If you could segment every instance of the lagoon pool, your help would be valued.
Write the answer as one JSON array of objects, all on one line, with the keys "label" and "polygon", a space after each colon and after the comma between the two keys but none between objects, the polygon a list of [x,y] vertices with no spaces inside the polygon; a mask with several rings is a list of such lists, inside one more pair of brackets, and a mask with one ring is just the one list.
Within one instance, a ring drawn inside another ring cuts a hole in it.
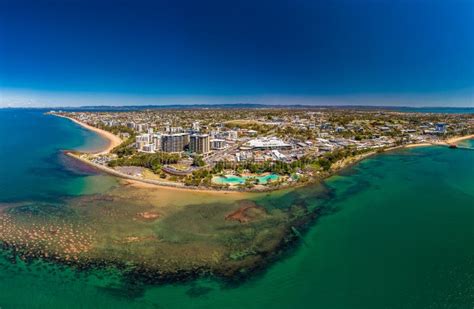
[{"label": "lagoon pool", "polygon": [[[229,184],[231,185],[244,184],[246,179],[248,178],[252,178],[253,176],[241,176],[243,177],[232,175],[228,175],[224,176],[218,176],[214,177],[212,181],[215,183],[220,184]],[[269,182],[275,181],[279,179],[279,176],[275,174],[268,174],[270,175],[261,176],[253,177],[255,178],[259,180],[259,184],[266,184]]]}]

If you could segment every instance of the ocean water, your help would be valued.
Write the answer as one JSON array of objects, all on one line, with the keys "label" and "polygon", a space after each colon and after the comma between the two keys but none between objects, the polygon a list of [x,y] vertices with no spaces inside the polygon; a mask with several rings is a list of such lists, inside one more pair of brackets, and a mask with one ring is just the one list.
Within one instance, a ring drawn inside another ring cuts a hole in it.
[{"label": "ocean water", "polygon": [[[288,192],[276,192],[258,198],[261,203],[283,208],[295,199],[303,199],[315,207],[324,207],[330,211],[316,222],[303,236],[304,240],[288,251],[286,256],[263,272],[242,283],[230,286],[212,279],[203,279],[187,283],[137,287],[123,284],[120,273],[113,270],[78,272],[64,266],[57,266],[40,262],[26,264],[0,257],[0,308],[7,308],[242,308],[474,308],[474,151],[436,147],[425,147],[383,154],[368,159],[319,185],[312,186]],[[5,147],[0,148],[1,191],[0,201],[13,201],[47,199],[68,195],[87,194],[100,183],[113,183],[113,178],[68,167],[58,154],[59,150],[80,147],[98,147],[97,136],[66,120],[43,115],[36,111],[0,111],[0,130]],[[474,146],[473,141],[465,141],[465,145]],[[19,154],[11,149],[31,152]],[[30,139],[31,147],[22,145]],[[48,171],[34,171],[38,166]],[[106,190],[108,184],[100,189]]]},{"label": "ocean water", "polygon": [[43,200],[54,199],[61,195],[75,195],[102,189],[98,184],[106,187],[113,184],[113,178],[101,175],[82,169],[65,168],[64,161],[69,159],[60,151],[73,149],[82,150],[90,150],[99,149],[107,143],[96,134],[82,128],[66,119],[44,114],[47,110],[9,109],[0,109],[0,139],[2,143],[0,150],[0,202],[30,200]]}]

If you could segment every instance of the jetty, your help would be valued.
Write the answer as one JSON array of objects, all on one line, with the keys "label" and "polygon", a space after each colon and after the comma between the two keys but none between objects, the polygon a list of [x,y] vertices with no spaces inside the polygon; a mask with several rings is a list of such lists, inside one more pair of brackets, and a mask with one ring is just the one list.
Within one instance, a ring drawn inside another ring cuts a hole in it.
[{"label": "jetty", "polygon": [[474,147],[465,146],[461,146],[456,144],[449,144],[445,146],[449,147],[451,149],[458,149],[469,150],[474,151]]},{"label": "jetty", "polygon": [[463,146],[456,145],[455,149],[459,149],[468,150],[474,151],[474,148],[473,147]]}]

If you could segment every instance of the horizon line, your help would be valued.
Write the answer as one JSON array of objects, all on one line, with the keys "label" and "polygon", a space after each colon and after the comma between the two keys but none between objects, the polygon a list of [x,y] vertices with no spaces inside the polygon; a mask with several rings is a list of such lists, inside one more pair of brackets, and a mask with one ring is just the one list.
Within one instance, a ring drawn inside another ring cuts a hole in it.
[{"label": "horizon line", "polygon": [[419,106],[397,105],[388,105],[352,104],[292,104],[282,104],[260,103],[246,103],[240,102],[238,103],[179,103],[161,104],[115,105],[102,104],[102,105],[60,106],[0,106],[0,109],[87,109],[113,108],[126,109],[140,108],[173,107],[224,107],[228,106],[237,107],[241,106],[246,107],[260,107],[283,108],[299,108],[303,107],[312,108],[345,108],[349,107],[354,108],[360,107],[361,108],[379,108],[388,109],[392,108],[401,109],[405,108],[414,109],[434,108],[443,109],[474,109],[474,106],[453,106],[427,105]]}]

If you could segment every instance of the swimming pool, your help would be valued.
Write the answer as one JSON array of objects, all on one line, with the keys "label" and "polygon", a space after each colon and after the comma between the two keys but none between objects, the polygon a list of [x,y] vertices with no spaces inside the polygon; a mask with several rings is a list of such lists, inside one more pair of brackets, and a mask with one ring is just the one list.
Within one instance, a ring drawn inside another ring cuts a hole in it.
[{"label": "swimming pool", "polygon": [[215,176],[212,181],[215,183],[220,184],[228,184],[233,185],[240,184],[244,184],[246,179],[250,178],[254,178],[258,179],[260,185],[261,184],[266,184],[269,182],[275,181],[279,179],[279,176],[275,174],[268,174],[270,175],[260,176],[242,176],[242,177],[234,175],[219,176]]}]

